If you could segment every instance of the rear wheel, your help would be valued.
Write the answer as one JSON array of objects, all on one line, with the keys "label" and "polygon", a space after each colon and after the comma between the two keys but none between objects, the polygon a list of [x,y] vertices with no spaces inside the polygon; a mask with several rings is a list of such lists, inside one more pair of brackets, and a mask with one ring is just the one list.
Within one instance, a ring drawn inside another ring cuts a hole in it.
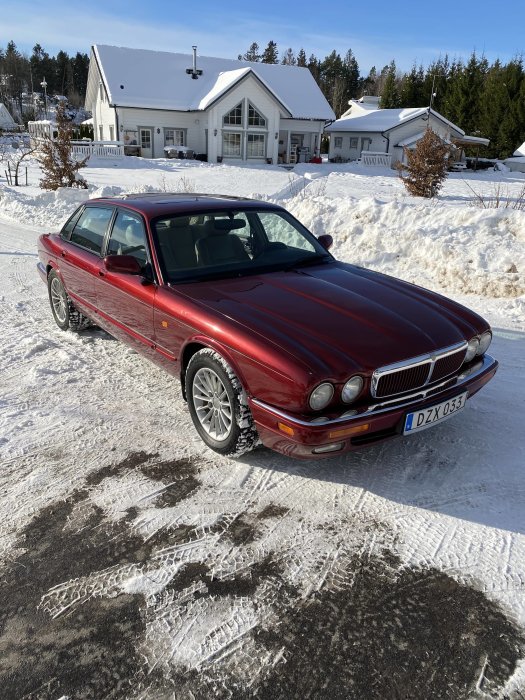
[{"label": "rear wheel", "polygon": [[48,289],[51,308],[55,321],[59,327],[63,330],[71,329],[73,331],[80,331],[92,325],[90,320],[75,308],[68,296],[64,286],[60,278],[53,269],[48,276]]},{"label": "rear wheel", "polygon": [[188,365],[185,378],[186,395],[192,420],[200,436],[209,447],[217,452],[225,455],[238,456],[252,449],[259,441],[247,402],[246,395],[238,379],[232,369],[220,355],[211,349],[204,349],[194,354]]}]

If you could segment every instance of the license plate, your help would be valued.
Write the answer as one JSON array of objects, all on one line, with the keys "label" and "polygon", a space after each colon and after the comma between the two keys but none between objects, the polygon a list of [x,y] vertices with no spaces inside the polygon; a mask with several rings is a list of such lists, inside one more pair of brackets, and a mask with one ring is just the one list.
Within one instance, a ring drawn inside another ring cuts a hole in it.
[{"label": "license plate", "polygon": [[465,392],[448,400],[427,408],[407,414],[405,420],[404,431],[404,435],[426,429],[439,423],[447,419],[457,413],[464,408],[467,398],[467,392]]}]

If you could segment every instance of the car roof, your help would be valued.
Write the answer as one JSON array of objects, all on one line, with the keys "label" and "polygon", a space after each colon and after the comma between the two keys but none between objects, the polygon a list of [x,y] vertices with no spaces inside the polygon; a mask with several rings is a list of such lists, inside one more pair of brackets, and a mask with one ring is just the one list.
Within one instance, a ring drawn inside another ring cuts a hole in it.
[{"label": "car roof", "polygon": [[227,209],[231,210],[256,209],[282,209],[277,205],[253,199],[224,195],[192,193],[166,193],[136,193],[90,199],[86,204],[101,204],[122,205],[144,214],[149,218],[170,214],[207,212]]}]

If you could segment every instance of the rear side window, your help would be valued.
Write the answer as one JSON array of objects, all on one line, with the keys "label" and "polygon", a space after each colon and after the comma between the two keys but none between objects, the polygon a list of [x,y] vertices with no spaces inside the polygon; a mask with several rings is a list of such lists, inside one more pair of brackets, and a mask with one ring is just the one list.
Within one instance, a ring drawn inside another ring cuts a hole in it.
[{"label": "rear side window", "polygon": [[105,234],[114,212],[114,208],[94,207],[86,207],[80,216],[71,234],[70,241],[77,245],[100,255]]}]

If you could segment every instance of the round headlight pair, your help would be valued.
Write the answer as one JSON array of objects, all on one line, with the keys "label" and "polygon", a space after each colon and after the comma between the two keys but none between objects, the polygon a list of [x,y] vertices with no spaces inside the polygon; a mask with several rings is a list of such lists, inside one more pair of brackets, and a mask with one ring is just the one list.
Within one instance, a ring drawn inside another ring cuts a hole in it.
[{"label": "round headlight pair", "polygon": [[[310,395],[309,404],[313,410],[321,410],[327,406],[333,398],[334,392],[334,388],[331,383],[325,382],[314,389]],[[341,394],[342,401],[346,403],[351,403],[361,393],[363,386],[363,378],[357,375],[348,380],[343,387]]]},{"label": "round headlight pair", "polygon": [[490,331],[485,331],[480,337],[476,336],[469,340],[464,362],[469,362],[476,356],[481,356],[487,351],[492,339],[492,335]]}]

